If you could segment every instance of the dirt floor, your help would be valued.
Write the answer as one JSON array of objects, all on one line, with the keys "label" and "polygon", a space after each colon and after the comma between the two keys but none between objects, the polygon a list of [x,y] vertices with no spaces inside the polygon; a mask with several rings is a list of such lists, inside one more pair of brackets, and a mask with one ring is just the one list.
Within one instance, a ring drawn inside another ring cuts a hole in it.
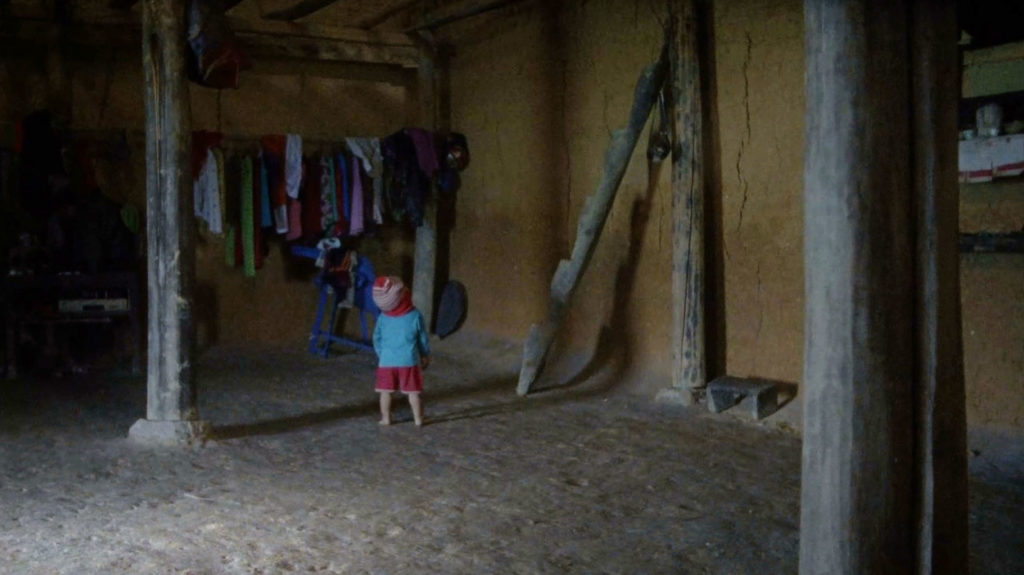
[{"label": "dirt floor", "polygon": [[[442,345],[427,376],[427,426],[415,428],[404,401],[398,404],[396,426],[380,428],[372,382],[373,359],[364,353],[317,359],[295,350],[218,349],[202,354],[200,409],[216,430],[216,439],[199,448],[157,449],[138,446],[124,438],[129,427],[144,411],[145,384],[137,378],[90,375],[73,379],[0,381],[0,573],[8,574],[435,573],[796,573],[797,560],[800,441],[791,434],[697,411],[687,413],[616,392],[598,376],[524,400],[514,396],[517,349],[496,344],[481,346],[468,337]],[[1019,465],[972,465],[972,559],[974,574],[1024,572],[1024,481]]]}]

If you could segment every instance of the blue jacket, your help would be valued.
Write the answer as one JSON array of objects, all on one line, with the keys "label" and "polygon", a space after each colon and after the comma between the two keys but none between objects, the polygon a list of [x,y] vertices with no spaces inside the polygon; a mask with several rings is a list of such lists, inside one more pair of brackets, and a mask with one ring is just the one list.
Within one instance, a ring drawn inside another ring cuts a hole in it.
[{"label": "blue jacket", "polygon": [[415,309],[401,316],[393,317],[382,313],[377,319],[373,336],[373,342],[374,348],[379,358],[379,367],[410,367],[419,365],[420,356],[430,356],[429,339],[422,314],[418,310]]}]

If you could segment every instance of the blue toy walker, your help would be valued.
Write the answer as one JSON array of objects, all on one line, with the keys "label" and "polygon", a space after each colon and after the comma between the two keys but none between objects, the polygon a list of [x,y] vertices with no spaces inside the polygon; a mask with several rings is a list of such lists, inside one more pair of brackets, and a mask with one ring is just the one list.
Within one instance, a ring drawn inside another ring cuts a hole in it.
[{"label": "blue toy walker", "polygon": [[[363,351],[374,351],[368,328],[368,316],[376,319],[380,312],[372,299],[372,287],[376,277],[371,263],[366,257],[358,256],[358,263],[353,271],[353,285],[347,288],[353,290],[352,308],[358,315],[360,322],[362,339],[358,340],[335,335],[336,322],[346,293],[337,291],[325,278],[323,274],[318,274],[314,281],[318,291],[318,302],[315,320],[311,330],[309,345],[309,353],[327,358],[331,343],[337,343]],[[292,253],[297,256],[317,260],[320,256],[320,249],[301,246],[292,246]],[[323,326],[326,309],[333,293],[334,298],[330,310],[330,317],[327,327]]]}]

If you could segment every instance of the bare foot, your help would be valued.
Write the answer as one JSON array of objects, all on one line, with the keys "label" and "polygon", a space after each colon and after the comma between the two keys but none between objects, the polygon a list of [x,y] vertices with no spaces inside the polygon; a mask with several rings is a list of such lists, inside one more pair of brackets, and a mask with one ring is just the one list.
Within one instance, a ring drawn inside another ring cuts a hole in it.
[{"label": "bare foot", "polygon": [[381,419],[378,423],[383,426],[389,426],[391,423],[389,419]]},{"label": "bare foot", "polygon": [[422,427],[423,425],[423,420],[417,420],[416,422],[415,420],[415,425],[418,427]]}]

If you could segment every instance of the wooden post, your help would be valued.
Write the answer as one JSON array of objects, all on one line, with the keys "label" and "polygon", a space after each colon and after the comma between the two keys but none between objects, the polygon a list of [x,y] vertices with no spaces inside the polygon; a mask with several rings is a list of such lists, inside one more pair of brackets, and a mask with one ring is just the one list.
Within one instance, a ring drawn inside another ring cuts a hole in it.
[{"label": "wooden post", "polygon": [[960,72],[958,67],[956,9],[954,0],[914,0],[911,9],[911,101],[914,105],[913,128],[913,172],[917,241],[917,355],[915,465],[917,574],[968,574],[968,541],[967,450],[959,285],[957,150],[957,112]]},{"label": "wooden post", "polygon": [[904,1],[855,0],[833,1],[805,0],[806,100],[805,188],[805,396],[800,553],[800,574],[908,573],[912,571],[913,349],[912,343],[913,277],[908,109],[907,7]]},{"label": "wooden post", "polygon": [[208,425],[198,420],[194,367],[195,338],[192,307],[195,268],[194,231],[190,188],[190,105],[185,63],[185,0],[144,0],[142,45],[145,89],[147,177],[147,257],[149,308],[148,318],[147,415],[132,426],[129,435],[134,439],[162,443],[187,443],[204,436]]},{"label": "wooden post", "polygon": [[801,513],[800,572],[804,574],[909,573],[967,573],[966,447],[957,250],[956,117],[957,85],[955,8],[951,0],[931,0],[822,2],[805,0],[806,91],[805,230],[806,316],[804,384],[806,388]]},{"label": "wooden post", "polygon": [[663,49],[659,60],[645,68],[637,83],[627,127],[616,131],[606,152],[603,173],[596,192],[586,200],[578,223],[577,236],[570,259],[560,261],[551,283],[551,296],[547,317],[543,324],[533,324],[524,347],[524,354],[517,389],[519,396],[525,396],[538,376],[573,295],[596,247],[619,186],[654,103],[664,83],[668,65],[668,53]]},{"label": "wooden post", "polygon": [[671,3],[669,30],[670,78],[673,126],[672,179],[673,248],[672,291],[673,295],[672,328],[673,390],[685,406],[693,403],[692,390],[706,386],[705,327],[704,199],[701,100],[696,8],[694,0],[676,0]]},{"label": "wooden post", "polygon": [[[434,312],[436,279],[437,247],[437,212],[436,189],[432,189],[425,206],[423,224],[416,229],[414,256],[413,303],[422,314],[432,333],[434,326]],[[425,44],[420,47],[420,58],[417,70],[417,79],[420,108],[421,127],[432,131],[438,129],[436,55],[432,46]]]}]

